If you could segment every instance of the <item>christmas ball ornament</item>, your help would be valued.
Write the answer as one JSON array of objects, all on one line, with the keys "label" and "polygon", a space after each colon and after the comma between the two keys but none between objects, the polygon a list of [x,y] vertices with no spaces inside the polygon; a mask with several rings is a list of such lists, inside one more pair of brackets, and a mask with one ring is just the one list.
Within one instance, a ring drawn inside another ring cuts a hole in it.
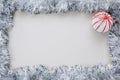
[{"label": "christmas ball ornament", "polygon": [[110,30],[113,24],[113,18],[111,17],[112,16],[105,12],[98,12],[93,15],[92,25],[95,30],[99,32],[106,32]]}]

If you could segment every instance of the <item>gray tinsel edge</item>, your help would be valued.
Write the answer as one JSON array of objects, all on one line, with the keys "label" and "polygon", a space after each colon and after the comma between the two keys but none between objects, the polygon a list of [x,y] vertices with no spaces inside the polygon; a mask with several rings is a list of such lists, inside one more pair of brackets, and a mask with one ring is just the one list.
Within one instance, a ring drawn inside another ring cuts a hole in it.
[{"label": "gray tinsel edge", "polygon": [[[73,0],[0,0],[0,80],[120,80],[120,0],[81,0],[77,1]],[[104,10],[106,11],[112,15],[115,19],[116,20],[114,23],[113,27],[109,33],[108,37],[109,37],[108,41],[109,45],[110,54],[112,62],[112,64],[108,64],[107,66],[100,65],[90,66],[92,67],[73,66],[69,67],[67,66],[63,66],[52,68],[46,67],[48,66],[38,65],[30,67],[23,67],[14,69],[10,69],[10,56],[8,50],[8,37],[9,27],[10,29],[13,25],[13,18],[16,11],[22,11],[27,12],[33,14],[37,14],[46,13],[44,14],[57,13],[59,12],[64,13],[70,11],[77,11],[87,13],[92,13],[100,9]]]},{"label": "gray tinsel edge", "polygon": [[9,69],[10,61],[10,54],[9,56],[7,45],[8,47],[8,32],[7,34],[6,30],[0,29],[0,80],[5,80],[2,78],[6,77],[7,74]]},{"label": "gray tinsel edge", "polygon": [[29,67],[19,68],[12,70],[11,69],[8,73],[8,80],[120,80],[120,75],[118,71],[118,68],[116,67],[114,67],[110,65],[106,66],[106,67],[101,65],[97,65],[92,67],[83,67],[78,65],[69,67],[67,66],[53,67],[51,68],[46,66],[40,65],[35,65],[37,66]]}]

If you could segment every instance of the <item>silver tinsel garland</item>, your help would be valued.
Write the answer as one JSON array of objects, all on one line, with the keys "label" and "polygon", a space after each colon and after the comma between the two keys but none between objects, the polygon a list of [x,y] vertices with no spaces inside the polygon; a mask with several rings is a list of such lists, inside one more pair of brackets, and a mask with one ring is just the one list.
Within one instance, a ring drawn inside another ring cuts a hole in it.
[{"label": "silver tinsel garland", "polygon": [[[120,80],[120,1],[118,0],[81,0],[77,1],[73,0],[0,0],[0,80]],[[30,66],[13,69],[10,68],[10,57],[8,49],[8,44],[9,38],[8,36],[9,30],[12,26],[13,28],[13,21],[14,15],[16,11],[20,11],[27,12],[33,14],[37,14],[46,13],[44,14],[57,13],[59,12],[64,13],[70,11],[75,11],[87,13],[92,13],[100,9],[101,9],[107,12],[112,15],[112,17],[116,20],[113,25],[113,26],[108,35],[108,39],[109,49],[111,60],[111,64],[106,65],[100,65],[100,64],[89,67],[85,67],[78,65],[69,67],[67,66],[63,66],[55,67],[51,68],[43,65],[38,65],[30,67]]]}]

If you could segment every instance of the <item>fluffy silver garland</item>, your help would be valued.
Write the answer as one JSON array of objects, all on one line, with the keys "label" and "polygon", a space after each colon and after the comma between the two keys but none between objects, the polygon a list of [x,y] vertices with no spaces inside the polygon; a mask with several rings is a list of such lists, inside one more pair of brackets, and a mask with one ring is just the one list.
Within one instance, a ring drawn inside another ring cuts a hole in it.
[{"label": "fluffy silver garland", "polygon": [[[120,80],[120,1],[118,0],[81,0],[77,1],[73,0],[0,0],[0,80]],[[30,67],[22,67],[14,69],[11,69],[10,66],[10,59],[11,59],[9,54],[8,47],[9,38],[8,36],[9,30],[12,26],[13,28],[13,18],[16,11],[22,11],[34,14],[38,14],[45,13],[45,14],[56,13],[60,12],[63,13],[70,11],[75,11],[88,13],[92,13],[100,9],[104,10],[111,14],[113,18],[115,18],[116,21],[115,21],[111,30],[108,35],[108,41],[111,60],[111,64],[106,65],[100,65],[100,64],[89,67],[83,67],[78,65],[69,67],[67,66],[62,66],[51,68],[48,67],[43,65],[38,65]]]}]

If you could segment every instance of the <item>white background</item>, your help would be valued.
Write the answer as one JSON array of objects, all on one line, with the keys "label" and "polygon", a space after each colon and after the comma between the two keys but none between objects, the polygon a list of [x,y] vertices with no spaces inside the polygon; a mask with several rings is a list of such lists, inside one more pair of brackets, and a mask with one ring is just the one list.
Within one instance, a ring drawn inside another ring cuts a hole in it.
[{"label": "white background", "polygon": [[107,39],[107,33],[104,34],[102,33],[95,32],[91,25],[92,18],[92,14],[85,14],[81,13],[73,12],[62,14],[50,14],[44,15],[46,14],[37,15],[33,15],[25,13],[17,12],[14,18],[14,27],[10,32],[10,37],[9,48],[11,57],[12,67],[28,66],[29,65],[30,66],[38,64],[42,64],[50,66],[67,65],[69,66],[78,64],[81,65],[87,65],[87,66],[101,63],[102,64],[106,65],[106,64],[110,63],[110,59],[108,50]]}]

